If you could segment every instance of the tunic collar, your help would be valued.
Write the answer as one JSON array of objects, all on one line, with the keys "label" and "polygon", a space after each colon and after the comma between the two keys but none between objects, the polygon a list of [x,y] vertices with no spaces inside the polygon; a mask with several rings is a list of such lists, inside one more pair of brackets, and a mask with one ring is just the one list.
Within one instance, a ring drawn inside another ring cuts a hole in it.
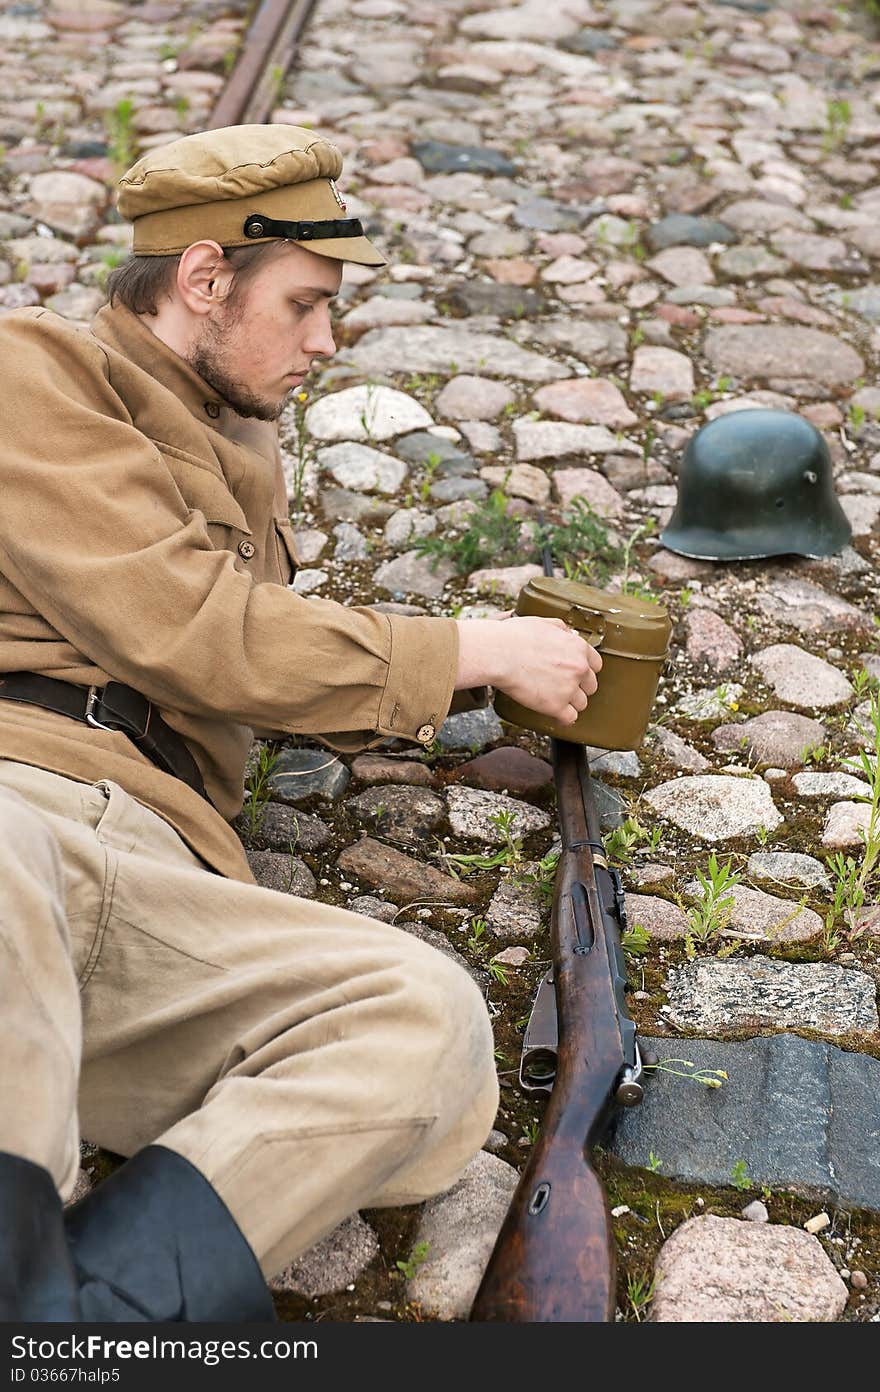
[{"label": "tunic collar", "polygon": [[236,430],[227,428],[237,416],[224,399],[211,387],[176,353],[160,339],[125,305],[104,305],[92,322],[91,331],[98,340],[120,353],[146,372],[161,385],[165,387],[203,424],[235,437]]}]

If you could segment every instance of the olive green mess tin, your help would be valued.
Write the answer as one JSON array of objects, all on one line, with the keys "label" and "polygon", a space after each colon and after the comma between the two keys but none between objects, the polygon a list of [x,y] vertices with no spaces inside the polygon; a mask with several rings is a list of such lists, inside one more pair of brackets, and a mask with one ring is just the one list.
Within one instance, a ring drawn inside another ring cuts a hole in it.
[{"label": "olive green mess tin", "polygon": [[604,664],[598,678],[598,688],[573,726],[564,726],[547,716],[516,703],[503,692],[496,693],[494,705],[499,717],[526,728],[567,741],[613,750],[637,749],[645,736],[662,668],[667,657],[671,622],[664,606],[628,595],[607,592],[579,582],[542,576],[532,579],[521,589],[516,606],[516,614],[561,619],[601,653]]}]

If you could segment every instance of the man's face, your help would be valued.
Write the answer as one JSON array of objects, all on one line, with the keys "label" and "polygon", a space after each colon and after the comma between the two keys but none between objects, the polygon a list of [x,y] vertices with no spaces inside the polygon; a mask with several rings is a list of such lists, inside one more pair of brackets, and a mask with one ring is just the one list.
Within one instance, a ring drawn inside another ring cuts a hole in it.
[{"label": "man's face", "polygon": [[329,319],[329,301],[338,292],[342,277],[342,263],[288,242],[272,248],[239,291],[234,287],[228,299],[218,304],[201,326],[186,360],[240,415],[270,420],[279,417],[288,395],[300,386],[314,359],[332,356],[336,350]]}]

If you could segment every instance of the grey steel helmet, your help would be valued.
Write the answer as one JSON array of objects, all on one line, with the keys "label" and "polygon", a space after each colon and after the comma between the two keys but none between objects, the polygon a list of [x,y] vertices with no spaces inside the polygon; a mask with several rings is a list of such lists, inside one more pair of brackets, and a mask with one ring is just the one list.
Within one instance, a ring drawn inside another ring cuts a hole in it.
[{"label": "grey steel helmet", "polygon": [[768,409],[746,409],[722,415],[699,429],[686,445],[679,474],[677,505],[660,539],[669,550],[689,557],[722,560],[752,559],[785,554],[819,557],[838,552],[851,538],[851,528],[834,490],[830,456],[824,439],[814,426],[798,414]]}]

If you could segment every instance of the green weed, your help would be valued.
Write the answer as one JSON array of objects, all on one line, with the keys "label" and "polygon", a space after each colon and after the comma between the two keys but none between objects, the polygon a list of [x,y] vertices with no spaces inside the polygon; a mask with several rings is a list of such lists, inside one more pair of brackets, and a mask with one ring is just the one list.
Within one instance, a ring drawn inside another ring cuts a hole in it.
[{"label": "green weed", "polygon": [[719,866],[716,855],[713,851],[708,858],[707,875],[697,868],[696,876],[700,886],[700,894],[698,902],[687,910],[688,934],[685,940],[685,949],[688,955],[692,955],[694,941],[704,945],[726,927],[735,901],[730,891],[739,883],[740,877],[733,869],[730,860]]},{"label": "green weed", "polygon": [[412,1280],[427,1259],[430,1245],[428,1241],[421,1241],[414,1245],[408,1258],[396,1261],[395,1266],[403,1275],[406,1280]]},{"label": "green weed", "polygon": [[313,447],[306,425],[306,412],[308,401],[308,393],[304,391],[297,391],[293,401],[293,419],[296,450],[293,459],[293,493],[291,505],[291,517],[301,514],[303,509],[305,476],[313,454]]},{"label": "green weed", "polygon": [[642,1064],[645,1070],[669,1073],[674,1076],[683,1077],[712,1089],[719,1089],[728,1078],[727,1071],[699,1068],[691,1061],[681,1058],[662,1058],[656,1062]]},{"label": "green weed", "polygon": [[134,105],[131,99],[123,98],[109,111],[105,113],[104,122],[108,140],[108,157],[117,168],[124,171],[133,163],[137,155],[137,145],[133,127]]},{"label": "green weed", "polygon": [[621,945],[626,956],[635,957],[644,955],[649,951],[651,934],[643,925],[636,923],[621,935]]},{"label": "green weed", "polygon": [[245,783],[245,810],[247,830],[250,837],[254,838],[259,834],[265,814],[266,805],[270,799],[270,776],[280,757],[280,751],[273,751],[268,744],[262,744],[259,750],[257,763]]},{"label": "green weed", "polygon": [[741,1159],[734,1162],[731,1171],[731,1182],[735,1188],[741,1191],[746,1191],[753,1187],[753,1183],[747,1172],[746,1163]]},{"label": "green weed", "polygon": [[632,1274],[627,1274],[627,1298],[634,1317],[637,1322],[641,1322],[648,1306],[654,1297],[655,1292],[656,1278],[638,1277]]}]

